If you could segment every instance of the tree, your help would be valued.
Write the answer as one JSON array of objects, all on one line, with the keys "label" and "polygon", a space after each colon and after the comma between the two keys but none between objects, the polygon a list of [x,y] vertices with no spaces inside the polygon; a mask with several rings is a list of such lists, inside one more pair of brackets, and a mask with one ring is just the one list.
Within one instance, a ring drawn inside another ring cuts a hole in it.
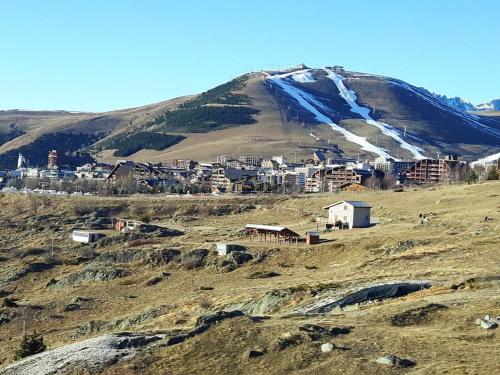
[{"label": "tree", "polygon": [[475,183],[478,181],[478,176],[474,170],[471,170],[469,174],[466,178],[465,180],[468,184]]},{"label": "tree", "polygon": [[43,336],[39,335],[35,332],[30,335],[24,335],[22,340],[20,344],[20,348],[16,351],[15,355],[15,359],[19,359],[42,352],[46,350],[46,346],[44,343]]},{"label": "tree", "polygon": [[491,166],[488,170],[487,175],[487,180],[498,180],[499,178],[499,174],[497,169],[495,166]]}]

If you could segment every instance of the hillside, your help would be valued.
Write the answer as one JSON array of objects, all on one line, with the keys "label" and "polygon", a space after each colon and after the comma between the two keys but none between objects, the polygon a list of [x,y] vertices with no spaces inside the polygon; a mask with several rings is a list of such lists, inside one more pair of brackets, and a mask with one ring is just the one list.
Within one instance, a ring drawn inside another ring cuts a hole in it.
[{"label": "hillside", "polygon": [[[0,196],[0,264],[1,321],[0,372],[7,375],[30,373],[44,365],[64,373],[142,374],[288,374],[400,373],[406,371],[416,374],[469,373],[494,374],[497,367],[498,329],[484,329],[474,323],[479,317],[500,315],[498,257],[500,222],[500,201],[498,182],[475,185],[450,186],[399,192],[388,191],[278,197],[179,199],[168,201],[155,197],[105,198],[89,197],[48,198],[7,195]],[[284,225],[301,234],[315,226],[311,219],[327,204],[343,199],[358,199],[371,203],[376,224],[369,228],[321,233],[322,243],[314,246],[253,242],[239,233],[246,223]],[[111,217],[149,217],[155,227],[129,238],[112,231],[96,245],[77,245],[68,239],[72,228],[99,228]],[[327,307],[344,295],[375,286],[402,283],[419,287],[397,297],[364,302],[346,299],[342,309]],[[24,315],[27,333],[35,329],[43,335],[50,351],[11,365],[21,338]],[[211,251],[216,241],[240,244],[248,248],[249,257],[216,256]],[[377,358],[390,354],[406,359],[411,368],[407,370],[376,363]],[[334,343],[332,351],[323,353],[319,346],[325,343]],[[430,220],[422,225],[419,215],[426,212]],[[55,240],[51,256],[51,238]]]},{"label": "hillside", "polygon": [[[119,144],[136,142],[134,149],[126,151],[126,157],[144,161],[170,161],[176,158],[188,158],[210,161],[222,154],[260,154],[264,156],[283,154],[291,159],[307,157],[317,147],[328,147],[339,155],[359,155],[363,158],[386,156],[398,158],[419,158],[441,154],[458,154],[462,159],[473,160],[498,152],[500,148],[500,119],[487,111],[473,112],[459,110],[460,98],[446,98],[394,78],[347,71],[339,68],[312,69],[302,66],[290,70],[249,73],[200,94],[133,109],[95,114],[88,113],[5,111],[0,112],[0,154],[7,155],[7,163],[12,164],[18,152],[24,152],[28,144],[33,142],[31,148],[43,147],[36,142],[43,134],[56,133],[58,137],[66,137],[66,144],[72,146],[58,151],[90,150],[98,160],[113,161],[125,156],[123,150],[116,150]],[[163,139],[160,133],[172,139],[178,134],[177,142],[160,141],[156,144],[151,143],[151,139]],[[81,135],[90,133],[98,138],[83,142]],[[44,160],[37,155],[31,155],[34,163],[43,164]]]}]

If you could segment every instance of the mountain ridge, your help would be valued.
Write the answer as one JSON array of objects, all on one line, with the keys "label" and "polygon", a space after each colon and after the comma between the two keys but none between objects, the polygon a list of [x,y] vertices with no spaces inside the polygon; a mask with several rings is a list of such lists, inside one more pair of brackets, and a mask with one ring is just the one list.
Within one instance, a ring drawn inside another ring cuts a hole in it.
[{"label": "mountain ridge", "polygon": [[[264,155],[279,153],[303,157],[316,148],[329,148],[339,155],[358,155],[368,158],[379,156],[416,159],[439,153],[458,153],[466,159],[473,160],[497,152],[500,148],[500,117],[493,114],[465,110],[470,104],[459,98],[449,98],[412,85],[399,79],[358,72],[349,72],[340,67],[317,69],[302,65],[287,69],[248,73],[200,94],[183,97],[140,107],[101,113],[54,111],[0,111],[0,134],[8,134],[14,120],[14,128],[22,134],[0,145],[0,159],[6,155],[11,159],[45,133],[61,133],[72,139],[88,132],[99,136],[98,142],[83,145],[80,149],[89,150],[96,159],[106,161],[117,160],[111,145],[138,132],[177,134],[184,138],[164,149],[151,149],[151,142],[134,148],[139,151],[129,156],[137,160],[164,161],[180,158],[214,160],[217,154],[256,153]],[[142,139],[156,139],[144,133]]]}]

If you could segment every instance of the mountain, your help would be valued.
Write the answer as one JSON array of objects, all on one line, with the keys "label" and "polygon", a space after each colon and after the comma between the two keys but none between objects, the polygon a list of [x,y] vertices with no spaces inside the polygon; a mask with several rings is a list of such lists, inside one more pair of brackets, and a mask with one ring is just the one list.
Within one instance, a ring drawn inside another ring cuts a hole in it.
[{"label": "mountain", "polygon": [[500,111],[500,99],[496,99],[489,102],[480,104],[476,106],[476,110],[485,111]]},{"label": "mountain", "polygon": [[[437,93],[431,93],[434,97],[442,102],[447,105],[457,110],[464,112],[473,111],[477,110],[477,109],[474,105],[469,102],[466,101],[459,97],[456,97],[450,98],[445,95],[435,94]],[[420,89],[424,90],[426,89],[422,88]]]},{"label": "mountain", "polygon": [[155,162],[184,158],[214,161],[217,155],[232,154],[284,155],[293,160],[306,157],[316,148],[328,148],[338,155],[348,155],[371,159],[377,156],[416,159],[439,154],[457,154],[463,159],[474,160],[500,151],[500,115],[490,112],[469,113],[470,104],[460,99],[437,95],[398,79],[370,74],[347,71],[338,66],[315,69],[302,65],[290,69],[249,73],[200,94],[142,107],[103,113],[0,111],[0,168],[12,167],[19,152],[26,153],[32,164],[44,165],[48,149],[55,148],[61,153],[87,149],[98,160],[113,161],[124,157]]}]

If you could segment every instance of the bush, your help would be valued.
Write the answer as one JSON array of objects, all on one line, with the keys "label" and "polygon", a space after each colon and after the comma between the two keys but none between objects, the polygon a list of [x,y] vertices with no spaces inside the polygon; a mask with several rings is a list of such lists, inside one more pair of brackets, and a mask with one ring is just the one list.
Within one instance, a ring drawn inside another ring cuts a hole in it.
[{"label": "bush", "polygon": [[31,335],[25,335],[22,340],[20,344],[20,348],[16,351],[15,356],[15,360],[19,359],[39,353],[40,353],[46,350],[46,346],[44,343],[43,336],[39,335],[35,332]]},{"label": "bush", "polygon": [[200,299],[199,304],[200,308],[206,310],[210,309],[213,305],[213,301],[210,299],[206,297],[204,297]]},{"label": "bush", "polygon": [[487,180],[498,180],[499,178],[499,174],[497,169],[495,166],[491,166],[488,170],[487,175]]},{"label": "bush", "polygon": [[95,210],[95,206],[93,202],[88,202],[78,199],[80,200],[74,200],[72,203],[72,208],[74,213],[79,216],[87,215],[93,213]]}]

